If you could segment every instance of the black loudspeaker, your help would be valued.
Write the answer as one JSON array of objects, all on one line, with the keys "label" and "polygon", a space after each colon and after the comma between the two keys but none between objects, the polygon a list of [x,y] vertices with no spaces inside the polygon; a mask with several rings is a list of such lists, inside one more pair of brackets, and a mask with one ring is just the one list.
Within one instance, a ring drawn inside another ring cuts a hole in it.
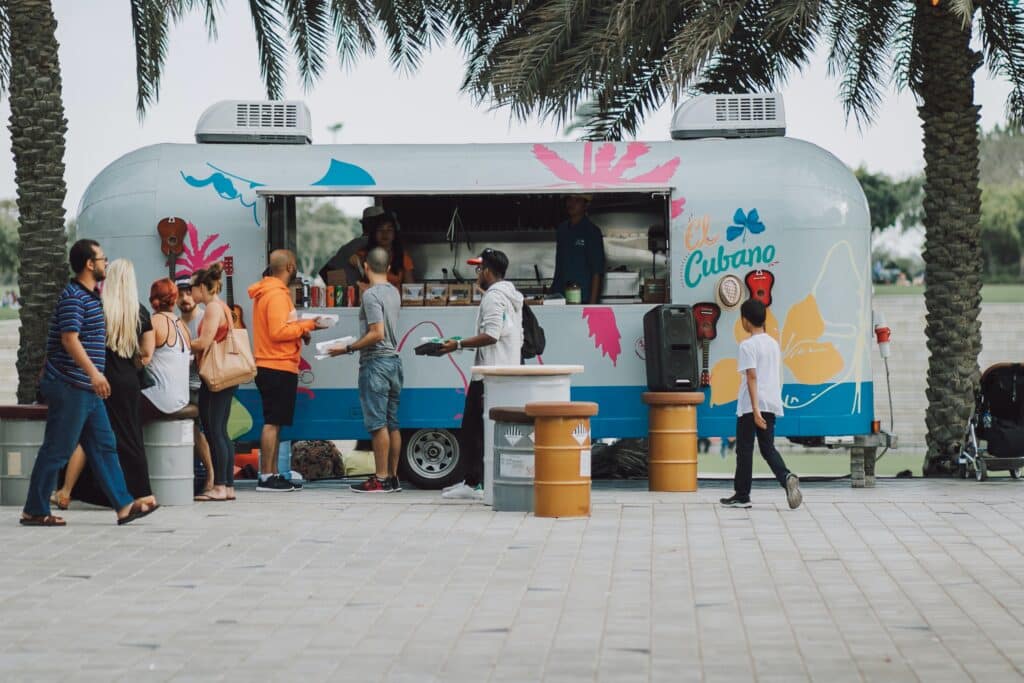
[{"label": "black loudspeaker", "polygon": [[695,321],[691,308],[685,305],[659,305],[644,315],[643,321],[647,379],[648,388],[652,391],[699,391],[700,366],[698,359],[698,346]]}]

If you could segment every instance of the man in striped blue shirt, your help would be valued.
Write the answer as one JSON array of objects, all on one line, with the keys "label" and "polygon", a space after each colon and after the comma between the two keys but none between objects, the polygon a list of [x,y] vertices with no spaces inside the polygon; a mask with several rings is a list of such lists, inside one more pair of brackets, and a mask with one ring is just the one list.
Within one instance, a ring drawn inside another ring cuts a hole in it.
[{"label": "man in striped blue shirt", "polygon": [[128,491],[118,458],[115,439],[103,400],[110,396],[111,388],[103,373],[105,366],[106,326],[97,284],[105,278],[107,259],[98,243],[84,238],[75,243],[70,250],[70,265],[76,275],[59,296],[50,324],[47,342],[47,356],[40,390],[47,403],[48,413],[44,439],[34,464],[27,497],[20,523],[27,526],[65,526],[64,519],[50,514],[49,496],[56,486],[58,472],[66,464],[77,445],[81,443],[100,486],[117,511],[118,524],[125,524],[148,514],[158,507],[135,503]]}]

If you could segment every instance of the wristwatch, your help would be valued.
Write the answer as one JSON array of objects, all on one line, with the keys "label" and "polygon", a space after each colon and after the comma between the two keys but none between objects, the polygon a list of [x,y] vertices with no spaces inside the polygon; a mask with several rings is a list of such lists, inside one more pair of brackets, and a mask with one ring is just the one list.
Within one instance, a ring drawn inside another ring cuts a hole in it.
[{"label": "wristwatch", "polygon": [[461,339],[457,339],[456,341],[457,347],[456,351],[457,350],[461,351],[463,348]]}]

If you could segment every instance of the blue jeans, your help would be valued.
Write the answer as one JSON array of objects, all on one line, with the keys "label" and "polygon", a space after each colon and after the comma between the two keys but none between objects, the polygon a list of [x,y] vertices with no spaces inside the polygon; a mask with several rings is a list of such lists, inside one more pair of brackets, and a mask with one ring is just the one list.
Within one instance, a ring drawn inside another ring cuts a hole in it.
[{"label": "blue jeans", "polygon": [[370,357],[360,363],[358,378],[359,393],[365,428],[371,434],[385,427],[390,431],[399,430],[398,415],[399,401],[403,383],[403,371],[401,361],[398,356]]},{"label": "blue jeans", "polygon": [[50,515],[49,497],[56,487],[59,470],[65,466],[77,445],[81,443],[97,482],[116,511],[131,504],[134,500],[127,488],[118,457],[115,437],[103,402],[94,392],[75,388],[47,372],[40,384],[41,393],[47,402],[48,414],[43,443],[39,449],[32,471],[24,512],[30,515]]}]

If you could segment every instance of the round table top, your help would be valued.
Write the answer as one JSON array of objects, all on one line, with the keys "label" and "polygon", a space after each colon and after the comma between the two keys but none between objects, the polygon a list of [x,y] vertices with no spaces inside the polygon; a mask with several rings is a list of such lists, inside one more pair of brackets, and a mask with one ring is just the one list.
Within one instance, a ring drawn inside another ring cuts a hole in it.
[{"label": "round table top", "polygon": [[474,375],[506,377],[511,376],[551,376],[580,374],[585,370],[583,365],[511,365],[509,366],[473,366],[471,371]]},{"label": "round table top", "polygon": [[525,408],[526,414],[532,417],[591,417],[598,414],[599,408],[598,403],[588,402],[534,402],[526,404]]}]

